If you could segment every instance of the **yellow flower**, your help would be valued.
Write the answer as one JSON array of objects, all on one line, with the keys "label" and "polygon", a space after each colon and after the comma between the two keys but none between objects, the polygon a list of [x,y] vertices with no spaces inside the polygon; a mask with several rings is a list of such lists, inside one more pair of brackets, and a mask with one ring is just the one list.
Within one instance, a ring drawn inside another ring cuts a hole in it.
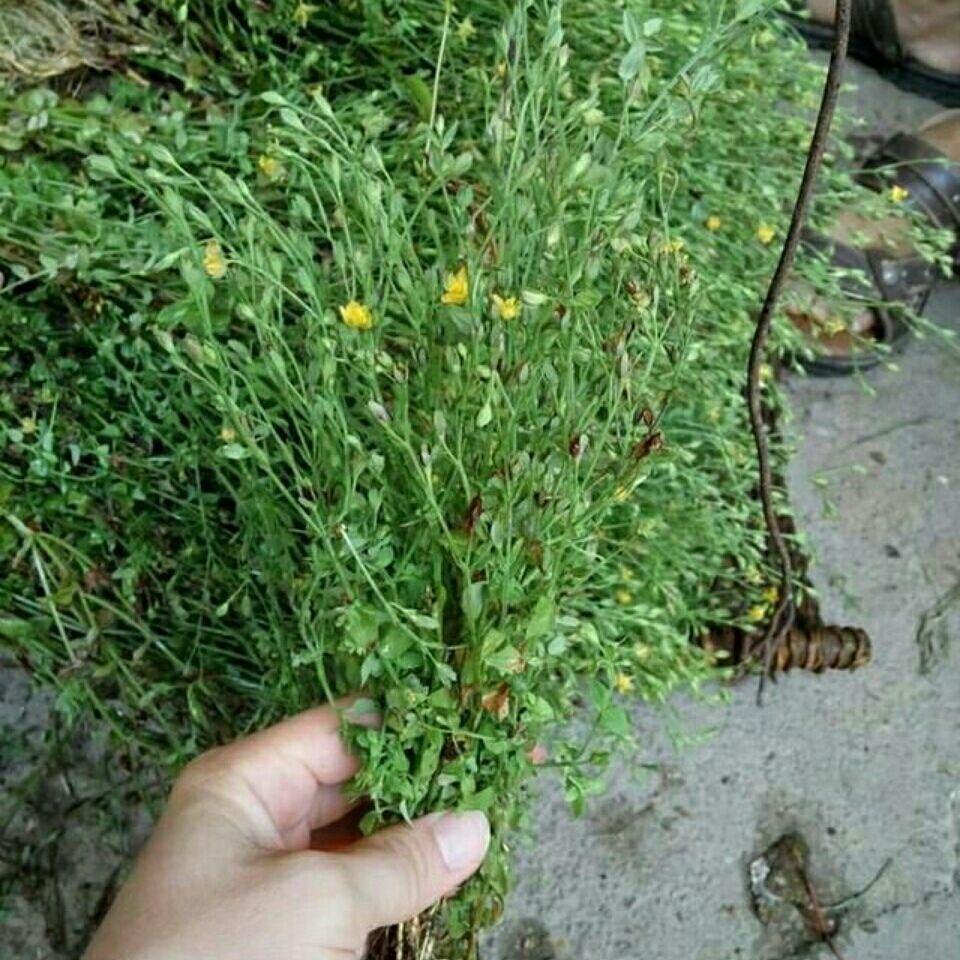
[{"label": "yellow flower", "polygon": [[37,429],[37,420],[31,416],[21,419],[20,424],[20,429],[23,435],[28,436],[34,434]]},{"label": "yellow flower", "polygon": [[669,254],[679,254],[685,247],[685,242],[681,237],[673,240],[663,242],[659,248],[659,252],[664,255]]},{"label": "yellow flower", "polygon": [[633,650],[635,657],[640,661],[644,661],[649,657],[651,652],[650,647],[645,643],[639,642],[634,646]]},{"label": "yellow flower", "polygon": [[767,606],[764,604],[756,604],[758,605],[751,606],[747,614],[748,619],[753,622],[759,622],[765,619],[767,612]]},{"label": "yellow flower", "polygon": [[521,305],[519,301],[516,297],[511,297],[503,298],[496,294],[492,294],[495,315],[502,319],[507,321],[515,319],[520,315],[521,309]]},{"label": "yellow flower", "polygon": [[466,17],[458,24],[457,31],[459,37],[462,42],[467,43],[475,35],[477,31],[470,17]]},{"label": "yellow flower", "polygon": [[617,692],[621,694],[626,694],[630,692],[634,689],[634,683],[631,677],[625,674],[618,674],[614,681],[614,686]]},{"label": "yellow flower", "polygon": [[221,430],[219,435],[222,442],[227,443],[233,443],[236,439],[236,432],[231,426],[224,426]]},{"label": "yellow flower", "polygon": [[766,47],[777,41],[777,35],[771,29],[763,29],[754,35],[753,42],[757,47]]},{"label": "yellow flower", "polygon": [[494,71],[496,79],[502,79],[506,76],[507,70],[507,65],[505,61],[499,61],[496,66]]},{"label": "yellow flower", "polygon": [[761,572],[757,567],[753,566],[748,569],[745,574],[747,582],[754,585],[762,583],[763,578]]},{"label": "yellow flower", "polygon": [[768,225],[762,223],[757,230],[757,237],[763,245],[768,245],[772,243],[776,236],[776,231]]},{"label": "yellow flower", "polygon": [[778,601],[780,594],[779,587],[775,585],[770,585],[764,590],[763,595],[765,599],[769,604],[773,604]]},{"label": "yellow flower", "polygon": [[203,267],[208,276],[215,280],[220,279],[226,274],[227,267],[220,244],[215,240],[210,240],[205,244],[203,262]]},{"label": "yellow flower", "polygon": [[633,601],[633,595],[628,590],[621,588],[616,591],[614,595],[616,602],[625,606],[631,604]]},{"label": "yellow flower", "polygon": [[276,177],[280,174],[282,168],[280,162],[275,158],[265,154],[258,157],[258,166],[261,172],[267,177],[272,179]]},{"label": "yellow flower", "polygon": [[300,27],[305,27],[313,14],[318,8],[317,6],[301,2],[293,12],[292,18]]},{"label": "yellow flower", "polygon": [[369,330],[374,326],[374,318],[369,307],[355,300],[351,300],[339,308],[340,315],[344,324],[352,329]]},{"label": "yellow flower", "polygon": [[766,384],[772,379],[774,374],[773,368],[769,363],[763,362],[760,367],[760,377],[761,383]]},{"label": "yellow flower", "polygon": [[462,265],[455,273],[450,273],[446,275],[443,294],[441,296],[441,302],[446,305],[462,305],[467,302],[469,295],[469,279],[466,265]]},{"label": "yellow flower", "polygon": [[615,499],[619,502],[625,502],[630,496],[631,491],[627,486],[621,485],[616,488],[614,495]]},{"label": "yellow flower", "polygon": [[909,189],[905,188],[898,184],[895,184],[890,188],[889,197],[892,202],[898,204],[902,203],[909,197],[910,193]]},{"label": "yellow flower", "polygon": [[720,217],[715,215],[711,215],[706,219],[705,225],[708,230],[712,232],[718,232],[722,226],[722,221]]}]

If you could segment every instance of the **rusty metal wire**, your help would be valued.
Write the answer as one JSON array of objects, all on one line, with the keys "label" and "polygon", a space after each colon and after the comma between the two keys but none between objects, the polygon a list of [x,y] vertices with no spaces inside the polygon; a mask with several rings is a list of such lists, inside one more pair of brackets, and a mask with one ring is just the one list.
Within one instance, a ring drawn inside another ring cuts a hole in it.
[{"label": "rusty metal wire", "polygon": [[757,693],[758,703],[762,702],[765,677],[770,673],[779,645],[792,629],[795,618],[792,563],[788,546],[779,525],[773,498],[773,487],[769,447],[764,420],[761,389],[761,367],[772,322],[795,259],[803,227],[808,214],[818,173],[826,147],[840,91],[850,35],[852,0],[837,0],[834,42],[822,99],[789,229],[782,253],[757,320],[749,358],[747,396],[751,425],[758,455],[760,496],[769,537],[779,560],[781,580],[779,601],[764,638],[764,667]]}]

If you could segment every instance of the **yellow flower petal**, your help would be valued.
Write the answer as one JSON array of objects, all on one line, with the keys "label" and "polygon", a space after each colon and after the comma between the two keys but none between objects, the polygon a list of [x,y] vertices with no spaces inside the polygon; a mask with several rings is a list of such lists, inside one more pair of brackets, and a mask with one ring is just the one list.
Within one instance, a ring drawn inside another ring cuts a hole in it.
[{"label": "yellow flower petal", "polygon": [[312,15],[318,8],[317,6],[305,3],[300,3],[294,11],[291,18],[301,27],[305,27],[309,21]]},{"label": "yellow flower petal", "polygon": [[677,238],[672,240],[661,243],[658,249],[660,254],[664,255],[681,253],[685,247],[685,241],[681,238]]},{"label": "yellow flower petal", "polygon": [[469,299],[469,277],[466,265],[462,265],[455,273],[447,274],[445,278],[444,292],[441,296],[441,302],[445,305],[464,305]]},{"label": "yellow flower petal", "polygon": [[233,443],[236,439],[236,432],[231,426],[224,426],[221,430],[219,435],[222,442],[227,443]]},{"label": "yellow flower petal", "polygon": [[776,236],[776,231],[768,225],[764,224],[757,229],[757,237],[762,244],[767,245],[771,244],[774,240]]},{"label": "yellow flower petal", "polygon": [[205,244],[203,262],[203,267],[208,276],[214,279],[220,279],[227,273],[227,265],[221,248],[219,244],[216,240],[210,240]]},{"label": "yellow flower petal", "polygon": [[280,162],[275,158],[268,155],[261,155],[258,159],[258,166],[261,172],[270,179],[277,177],[280,173],[282,168]]},{"label": "yellow flower petal", "polygon": [[706,219],[705,225],[708,230],[712,232],[718,232],[722,226],[722,221],[720,217],[715,215],[711,215]]},{"label": "yellow flower petal", "polygon": [[771,585],[766,588],[763,593],[764,598],[768,603],[773,604],[778,601],[780,594],[779,587],[775,585]]},{"label": "yellow flower petal", "polygon": [[756,604],[758,605],[751,606],[747,614],[748,619],[753,622],[759,622],[765,619],[767,612],[767,606],[764,604]]},{"label": "yellow flower petal", "polygon": [[617,692],[621,694],[626,694],[630,692],[634,689],[634,683],[631,677],[625,674],[619,674],[614,681],[614,686]]},{"label": "yellow flower petal", "polygon": [[614,597],[617,603],[625,606],[631,604],[633,601],[633,596],[627,589],[620,589],[615,592]]},{"label": "yellow flower petal", "polygon": [[369,330],[374,326],[374,320],[372,312],[369,307],[355,300],[352,300],[339,308],[340,315],[344,324],[352,329]]},{"label": "yellow flower petal", "polygon": [[909,197],[910,193],[909,189],[905,188],[898,184],[895,184],[890,188],[889,197],[892,202],[898,204],[902,203]]},{"label": "yellow flower petal", "polygon": [[494,293],[490,296],[493,302],[494,312],[500,319],[507,321],[515,319],[520,315],[522,307],[520,301],[515,297],[511,297],[503,298]]}]

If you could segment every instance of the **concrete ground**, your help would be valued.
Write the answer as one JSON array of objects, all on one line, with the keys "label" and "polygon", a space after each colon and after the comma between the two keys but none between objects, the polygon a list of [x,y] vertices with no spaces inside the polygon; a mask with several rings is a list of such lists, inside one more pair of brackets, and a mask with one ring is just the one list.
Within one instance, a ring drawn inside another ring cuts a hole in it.
[{"label": "concrete ground", "polygon": [[[682,704],[688,731],[714,730],[712,740],[676,752],[664,740],[662,719],[638,707],[637,722],[651,746],[639,759],[659,765],[659,773],[640,779],[621,769],[607,797],[596,802],[582,820],[572,821],[556,788],[545,788],[536,819],[537,840],[519,851],[518,886],[484,952],[488,960],[720,960],[831,956],[794,907],[781,904],[762,924],[751,906],[751,864],[781,835],[795,830],[810,848],[809,879],[821,907],[853,899],[833,912],[835,950],[847,960],[960,960],[960,649],[948,649],[960,626],[960,351],[936,338],[910,342],[895,371],[873,370],[862,379],[793,379],[789,386],[799,447],[790,472],[791,497],[818,561],[812,572],[828,621],[861,625],[873,636],[874,663],[856,674],[791,675],[769,691],[763,709],[756,707],[753,682],[733,688],[729,708]],[[904,94],[853,64],[854,108],[872,130],[914,126],[938,107]],[[927,315],[947,327],[960,331],[960,284],[939,288]],[[810,907],[809,891],[794,891],[788,898]],[[766,869],[762,861],[752,866],[755,881]]]}]

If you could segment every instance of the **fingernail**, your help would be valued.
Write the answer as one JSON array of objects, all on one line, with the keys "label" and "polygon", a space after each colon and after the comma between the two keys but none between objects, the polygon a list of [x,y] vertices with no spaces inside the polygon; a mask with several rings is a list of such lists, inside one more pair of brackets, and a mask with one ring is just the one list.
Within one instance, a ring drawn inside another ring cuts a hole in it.
[{"label": "fingernail", "polygon": [[490,837],[489,823],[485,815],[477,810],[463,813],[448,813],[440,815],[430,825],[445,864],[449,871],[459,873],[466,869],[476,867],[482,860],[488,848]]}]

